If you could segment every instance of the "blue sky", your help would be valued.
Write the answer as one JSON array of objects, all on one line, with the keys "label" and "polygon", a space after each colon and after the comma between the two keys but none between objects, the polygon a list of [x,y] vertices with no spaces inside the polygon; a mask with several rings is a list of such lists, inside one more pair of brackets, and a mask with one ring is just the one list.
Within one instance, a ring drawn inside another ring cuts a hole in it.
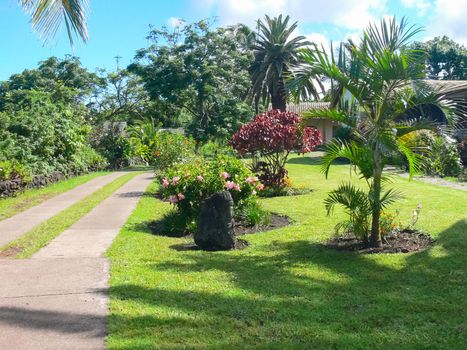
[{"label": "blue sky", "polygon": [[74,49],[69,46],[65,31],[61,32],[54,42],[45,46],[31,30],[29,19],[18,5],[19,0],[1,0],[0,8],[0,80],[5,80],[12,74],[28,68],[34,68],[38,62],[50,56],[62,57],[67,54],[77,55],[88,69],[102,68],[115,69],[115,56],[121,56],[121,66],[130,63],[136,50],[147,45],[145,37],[151,24],[156,26],[173,25],[181,18],[190,22],[217,15],[219,26],[241,22],[252,25],[255,19],[263,17],[265,13],[272,15],[282,13],[291,15],[292,19],[299,22],[299,33],[316,42],[325,43],[330,40],[337,41],[347,37],[357,37],[368,22],[386,16],[408,17],[410,22],[425,26],[426,32],[418,38],[421,40],[445,34],[464,44],[467,44],[467,0],[276,0],[174,0],[170,1],[156,0],[89,0],[90,6],[89,26],[90,40],[86,45],[78,43]]}]

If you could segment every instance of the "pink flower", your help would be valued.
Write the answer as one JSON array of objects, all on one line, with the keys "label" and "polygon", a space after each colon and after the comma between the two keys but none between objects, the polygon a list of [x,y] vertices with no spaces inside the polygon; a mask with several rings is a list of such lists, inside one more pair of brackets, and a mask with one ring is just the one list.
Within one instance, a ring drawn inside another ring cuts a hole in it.
[{"label": "pink flower", "polygon": [[173,195],[171,196],[170,196],[168,200],[169,200],[169,202],[173,204],[178,202],[178,197],[174,195]]},{"label": "pink flower", "polygon": [[226,172],[222,172],[221,174],[221,178],[222,177],[225,179],[229,178],[231,176]]},{"label": "pink flower", "polygon": [[259,182],[256,186],[256,188],[260,191],[262,191],[264,189],[264,185],[260,183]]},{"label": "pink flower", "polygon": [[179,182],[180,178],[179,176],[175,176],[177,177],[173,177],[172,182],[173,185],[175,185]]},{"label": "pink flower", "polygon": [[234,189],[239,192],[241,192],[240,186],[238,184],[234,184]]},{"label": "pink flower", "polygon": [[227,181],[225,185],[226,188],[230,190],[233,189],[235,189],[233,188],[237,185],[232,181]]},{"label": "pink flower", "polygon": [[180,201],[185,199],[185,197],[183,193],[178,193],[177,195],[179,201],[180,199]]},{"label": "pink flower", "polygon": [[168,187],[170,183],[169,182],[165,177],[162,182],[163,187],[166,188]]},{"label": "pink flower", "polygon": [[204,180],[203,176],[199,175],[196,177],[197,181],[201,181],[200,182],[204,181]]},{"label": "pink flower", "polygon": [[258,181],[258,178],[256,177],[249,177],[244,181],[249,184],[250,184],[254,183]]}]

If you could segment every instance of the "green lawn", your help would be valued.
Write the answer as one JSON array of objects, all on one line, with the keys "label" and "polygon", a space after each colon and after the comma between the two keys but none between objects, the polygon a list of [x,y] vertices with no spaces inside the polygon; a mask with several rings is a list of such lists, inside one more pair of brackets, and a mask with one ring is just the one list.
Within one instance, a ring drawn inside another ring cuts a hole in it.
[{"label": "green lawn", "polygon": [[7,244],[0,248],[0,252],[13,249],[19,252],[12,257],[19,258],[27,258],[31,256],[89,212],[104,200],[126,183],[141,172],[134,171],[119,177],[103,187],[44,222],[34,228],[17,239]]},{"label": "green lawn", "polygon": [[396,205],[400,210],[402,219],[410,219],[412,208],[421,202],[423,207],[418,227],[430,232],[438,241],[437,245],[428,251],[410,254],[366,255],[328,250],[321,245],[332,233],[334,225],[343,214],[339,211],[331,218],[326,217],[323,202],[326,193],[340,182],[349,178],[349,167],[344,165],[334,166],[327,181],[320,173],[315,159],[297,157],[290,160],[288,167],[293,183],[315,189],[310,195],[263,199],[264,206],[273,211],[289,215],[295,222],[292,226],[269,232],[246,236],[251,246],[243,251],[219,252],[183,251],[174,249],[188,239],[153,236],[147,231],[146,223],[161,216],[170,206],[150,196],[144,197],[109,251],[111,262],[110,322],[109,349],[211,349],[462,349],[467,341],[466,269],[467,263],[467,195],[463,192],[395,177],[394,185],[405,193],[406,198]]},{"label": "green lawn", "polygon": [[28,209],[40,203],[57,195],[72,189],[93,179],[103,175],[108,174],[108,172],[95,172],[75,177],[58,182],[44,188],[30,189],[18,194],[17,196],[8,198],[0,199],[0,220],[8,218],[18,213]]}]

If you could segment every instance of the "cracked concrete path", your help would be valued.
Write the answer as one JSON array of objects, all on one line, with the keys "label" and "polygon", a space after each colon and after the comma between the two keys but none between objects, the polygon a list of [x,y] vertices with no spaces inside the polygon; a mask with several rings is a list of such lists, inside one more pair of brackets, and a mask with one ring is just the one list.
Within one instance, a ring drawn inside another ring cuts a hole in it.
[{"label": "cracked concrete path", "polygon": [[151,175],[146,173],[136,176],[41,250],[30,259],[20,260],[0,260],[0,349],[27,349],[94,350],[105,349],[105,338],[107,334],[109,262],[103,255],[135,207],[152,179]]},{"label": "cracked concrete path", "polygon": [[36,226],[49,219],[65,209],[81,200],[128,172],[115,172],[110,174],[98,177],[89,181],[70,190],[54,197],[40,204],[35,206],[4,220],[0,221],[0,247],[18,238],[32,229]]}]

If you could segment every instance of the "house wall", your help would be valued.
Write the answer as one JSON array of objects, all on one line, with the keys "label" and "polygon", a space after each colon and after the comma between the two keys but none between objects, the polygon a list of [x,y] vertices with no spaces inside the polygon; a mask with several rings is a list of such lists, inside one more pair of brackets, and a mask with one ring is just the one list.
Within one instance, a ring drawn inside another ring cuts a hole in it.
[{"label": "house wall", "polygon": [[333,132],[334,124],[332,121],[321,119],[315,119],[317,120],[313,120],[309,121],[307,125],[310,126],[317,128],[320,132],[322,136],[323,140],[323,142],[327,142],[331,140],[333,137]]}]

